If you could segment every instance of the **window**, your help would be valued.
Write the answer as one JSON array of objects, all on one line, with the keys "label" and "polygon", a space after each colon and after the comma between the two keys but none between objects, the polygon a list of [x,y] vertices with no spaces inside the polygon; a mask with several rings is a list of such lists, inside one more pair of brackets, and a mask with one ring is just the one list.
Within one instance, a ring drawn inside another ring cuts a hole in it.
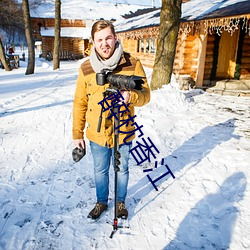
[{"label": "window", "polygon": [[157,39],[153,38],[141,38],[143,39],[138,39],[137,42],[137,52],[140,53],[155,53],[155,40]]}]

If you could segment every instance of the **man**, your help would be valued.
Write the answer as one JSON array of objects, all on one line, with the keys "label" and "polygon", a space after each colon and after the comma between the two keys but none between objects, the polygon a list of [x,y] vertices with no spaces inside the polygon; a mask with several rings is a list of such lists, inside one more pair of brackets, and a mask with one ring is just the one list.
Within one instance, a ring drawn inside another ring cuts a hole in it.
[{"label": "man", "polygon": [[[124,52],[122,46],[116,36],[113,24],[109,21],[101,20],[95,23],[92,27],[91,35],[93,43],[93,49],[89,59],[82,64],[79,70],[73,106],[73,139],[76,147],[85,147],[84,136],[83,131],[87,122],[86,136],[89,140],[94,163],[94,171],[97,202],[94,208],[89,213],[88,218],[97,219],[108,206],[109,184],[109,172],[110,164],[113,159],[114,144],[113,121],[114,117],[108,119],[110,112],[103,112],[103,117],[101,125],[100,132],[97,132],[98,123],[101,107],[98,103],[103,100],[103,94],[109,86],[109,83],[101,86],[96,83],[96,73],[100,73],[104,69],[112,71],[112,74],[131,75],[135,75],[143,77],[144,82],[141,90],[131,89],[120,90],[122,97],[122,101],[128,105],[129,112],[124,112],[122,118],[124,120],[134,116],[134,106],[142,106],[149,102],[150,98],[150,91],[146,80],[145,73],[140,62]],[[123,217],[127,218],[128,214],[125,204],[125,199],[127,194],[127,190],[129,173],[128,169],[129,151],[132,145],[132,140],[136,135],[130,136],[128,141],[124,142],[127,134],[119,133],[119,151],[121,155],[118,175],[117,214],[118,218]],[[131,121],[128,126],[124,126],[120,129],[126,132],[135,130]]]}]

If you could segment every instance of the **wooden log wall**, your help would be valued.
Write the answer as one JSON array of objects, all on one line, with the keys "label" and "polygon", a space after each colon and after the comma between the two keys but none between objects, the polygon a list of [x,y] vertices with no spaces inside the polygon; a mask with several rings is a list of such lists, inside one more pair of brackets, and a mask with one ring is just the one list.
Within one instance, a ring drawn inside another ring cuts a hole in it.
[{"label": "wooden log wall", "polygon": [[[50,27],[54,27],[55,22],[54,18],[31,18],[32,25],[34,29],[39,29],[39,27],[47,28]],[[86,27],[86,21],[84,20],[76,20],[66,19],[62,19],[61,22],[61,27]]]},{"label": "wooden log wall", "polygon": [[80,56],[80,55],[84,56],[84,53],[85,51],[88,47],[89,41],[87,39],[83,40],[82,39],[74,38],[73,41],[73,50],[72,50],[75,56],[76,55]]},{"label": "wooden log wall", "polygon": [[182,71],[181,70],[180,74],[186,74],[190,75],[191,78],[194,79],[196,78],[197,66],[197,60],[199,52],[199,48],[197,38],[198,40],[197,36],[193,35],[188,35],[185,42],[184,59],[184,63]]},{"label": "wooden log wall", "polygon": [[139,51],[138,50],[138,40],[132,39],[125,39],[121,38],[120,41],[122,43],[124,51],[128,52],[133,56],[136,58],[138,58],[145,67],[153,68],[155,57],[155,53],[151,53],[144,51],[145,52]]},{"label": "wooden log wall", "polygon": [[181,35],[179,35],[177,41],[175,57],[174,62],[173,69],[173,73],[177,75],[179,74],[179,72],[183,67],[184,58],[183,57],[183,53],[182,53],[184,49],[185,43],[185,36]]},{"label": "wooden log wall", "polygon": [[52,52],[53,51],[53,47],[54,39],[53,37],[42,37],[42,57],[45,58],[46,58],[46,57],[48,53],[48,52]]},{"label": "wooden log wall", "polygon": [[212,35],[208,34],[207,41],[206,57],[205,62],[204,72],[204,76],[203,80],[208,83],[205,85],[209,84],[210,79],[212,71],[213,65],[214,50],[215,44],[215,34]]},{"label": "wooden log wall", "polygon": [[179,35],[178,37],[176,51],[173,70],[173,73],[177,75],[177,76],[182,75],[189,75],[192,79],[196,79],[197,69],[197,60],[199,51],[198,40],[197,42],[198,37],[194,35],[186,35],[188,36]]},{"label": "wooden log wall", "polygon": [[138,41],[133,39],[127,40],[123,39],[119,41],[122,43],[124,51],[128,52],[134,55],[136,52],[137,42]]},{"label": "wooden log wall", "polygon": [[[183,36],[183,34],[179,34],[177,42],[177,46],[173,69],[173,73],[179,75],[189,74],[194,80],[196,78],[197,68],[197,59],[199,50],[197,41],[198,37],[194,35]],[[138,50],[139,43],[145,43],[147,38],[146,36],[141,38],[133,39],[128,39],[124,36],[120,36],[119,38],[123,46],[124,50],[130,53],[135,57],[139,59],[145,67],[152,68],[154,65],[155,53],[146,52],[146,50]],[[157,43],[157,39],[155,37],[155,48]],[[158,49],[156,47],[154,52]],[[148,38],[152,40],[152,37]]]},{"label": "wooden log wall", "polygon": [[73,52],[73,40],[70,38],[61,38],[60,51],[68,51]]},{"label": "wooden log wall", "polygon": [[[76,57],[81,58],[84,56],[84,52],[85,50],[88,46],[88,40],[84,40],[76,38],[61,38],[60,52],[61,51],[68,51],[74,54]],[[42,57],[45,59],[48,53],[53,51],[54,41],[54,37],[42,37]]]},{"label": "wooden log wall", "polygon": [[244,37],[244,39],[242,49],[242,55],[240,69],[240,79],[250,79],[250,36],[246,34]]},{"label": "wooden log wall", "polygon": [[136,53],[134,56],[139,59],[144,66],[149,68],[153,68],[154,64],[155,56],[155,54],[149,54],[151,53],[144,54],[140,53],[142,54]]}]

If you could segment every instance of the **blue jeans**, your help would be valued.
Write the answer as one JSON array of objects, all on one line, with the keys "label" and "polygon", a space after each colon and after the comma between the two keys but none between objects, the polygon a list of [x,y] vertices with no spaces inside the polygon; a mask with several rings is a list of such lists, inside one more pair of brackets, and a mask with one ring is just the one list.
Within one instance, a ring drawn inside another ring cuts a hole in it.
[{"label": "blue jeans", "polygon": [[[113,154],[114,156],[114,148],[109,148],[106,146],[104,147],[90,141],[90,145],[91,151],[93,157],[94,165],[94,171],[96,190],[97,202],[101,202],[105,204],[109,203],[108,202],[109,190],[109,172],[111,160],[112,158],[112,164],[114,159]],[[117,201],[124,202],[127,194],[127,190],[129,175],[128,165],[129,157],[129,150],[131,149],[132,141],[129,145],[123,144],[119,146],[119,151],[121,155],[120,160],[120,164],[119,166],[120,170],[118,173],[118,186]]]}]

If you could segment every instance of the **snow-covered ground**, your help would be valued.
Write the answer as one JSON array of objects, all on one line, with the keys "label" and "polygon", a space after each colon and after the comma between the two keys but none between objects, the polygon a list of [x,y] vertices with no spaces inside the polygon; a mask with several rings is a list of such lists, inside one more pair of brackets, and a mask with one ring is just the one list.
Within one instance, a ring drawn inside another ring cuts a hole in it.
[{"label": "snow-covered ground", "polygon": [[[81,61],[61,62],[61,69],[53,71],[51,63],[37,57],[35,74],[25,76],[25,63],[21,61],[21,67],[8,72],[0,70],[0,249],[8,250],[27,249],[87,250],[92,249],[160,250],[179,249],[250,249],[250,198],[249,194],[250,172],[250,99],[215,95],[205,93],[199,90],[179,91],[173,78],[172,84],[152,92],[151,101],[148,105],[137,109],[137,123],[143,126],[144,135],[151,139],[160,152],[157,156],[159,163],[164,160],[174,174],[175,180],[169,174],[155,183],[158,188],[157,192],[149,181],[147,174],[154,179],[166,172],[164,165],[154,169],[154,161],[137,166],[135,161],[131,156],[130,167],[130,177],[127,200],[129,229],[125,228],[119,229],[113,239],[109,238],[112,228],[114,214],[113,207],[113,172],[111,168],[110,198],[109,209],[98,222],[91,223],[85,218],[95,203],[95,192],[93,176],[93,164],[88,143],[87,154],[79,163],[73,163],[71,155],[73,145],[71,137],[72,103],[77,75]],[[153,172],[142,172],[149,168],[153,168]],[[149,79],[152,70],[146,69]]]}]

